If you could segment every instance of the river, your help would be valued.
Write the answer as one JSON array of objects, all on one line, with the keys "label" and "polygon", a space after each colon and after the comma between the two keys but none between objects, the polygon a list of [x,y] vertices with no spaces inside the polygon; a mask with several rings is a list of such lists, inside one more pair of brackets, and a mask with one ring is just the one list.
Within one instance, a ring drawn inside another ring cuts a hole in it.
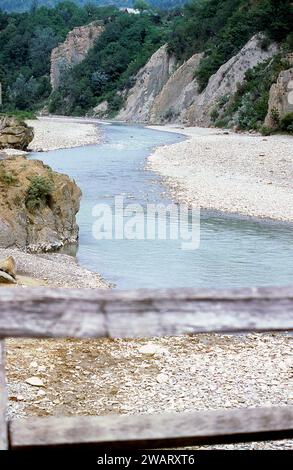
[{"label": "river", "polygon": [[170,203],[169,196],[158,175],[144,169],[147,157],[155,146],[174,143],[184,138],[180,135],[157,131],[138,126],[110,124],[103,126],[104,142],[98,145],[33,154],[32,158],[40,159],[57,171],[67,174],[75,180],[83,192],[78,220],[80,231],[80,237],[77,255],[79,264],[93,271],[99,272],[105,279],[115,284],[120,288],[199,287],[214,287],[218,288],[248,286],[283,285],[292,283],[293,273],[292,227],[284,224],[256,221],[201,212],[200,237],[200,247],[195,250],[183,250],[181,240],[124,240],[110,239],[98,240],[93,237],[92,228],[96,219],[92,214],[92,208],[98,204],[106,204],[113,206],[114,197],[123,195],[125,203],[138,203],[145,207],[147,203]]}]

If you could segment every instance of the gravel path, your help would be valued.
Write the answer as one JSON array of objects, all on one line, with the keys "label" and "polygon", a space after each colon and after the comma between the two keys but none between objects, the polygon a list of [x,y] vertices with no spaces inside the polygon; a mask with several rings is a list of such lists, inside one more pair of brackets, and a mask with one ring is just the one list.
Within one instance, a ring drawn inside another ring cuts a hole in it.
[{"label": "gravel path", "polygon": [[[9,417],[43,416],[50,415],[101,415],[114,413],[125,414],[175,412],[242,407],[293,405],[293,362],[292,337],[278,334],[274,335],[255,334],[234,336],[224,335],[200,335],[192,337],[185,336],[147,340],[38,340],[9,340],[7,357],[10,403]],[[223,447],[241,449],[293,449],[293,440],[273,442],[241,444]],[[40,378],[45,386],[39,387],[29,385],[26,380],[33,376]]]},{"label": "gravel path", "polygon": [[189,140],[179,143],[158,148],[149,158],[149,167],[162,175],[175,198],[181,202],[187,203],[197,207],[213,210],[263,218],[289,221],[293,221],[293,137],[280,135],[267,137],[255,135],[227,133],[213,129],[188,128],[184,129],[168,126],[156,127],[156,129],[182,133],[188,136]]}]

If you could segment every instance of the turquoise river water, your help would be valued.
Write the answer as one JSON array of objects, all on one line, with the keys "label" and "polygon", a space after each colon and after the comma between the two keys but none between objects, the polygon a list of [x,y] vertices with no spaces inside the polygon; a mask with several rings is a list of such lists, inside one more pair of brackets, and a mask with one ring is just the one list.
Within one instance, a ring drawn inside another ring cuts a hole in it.
[{"label": "turquoise river water", "polygon": [[99,204],[107,204],[113,206],[115,196],[124,195],[124,203],[138,203],[145,207],[147,203],[171,203],[158,175],[144,169],[147,157],[155,146],[173,143],[183,139],[179,135],[148,129],[143,127],[114,124],[103,125],[104,138],[102,144],[91,146],[33,154],[32,158],[41,159],[55,170],[67,174],[75,180],[83,192],[78,220],[80,231],[80,237],[77,255],[79,264],[91,270],[98,272],[106,279],[121,288],[160,287],[230,287],[293,284],[293,252],[292,248],[293,236],[292,226],[283,224],[254,221],[233,217],[228,217],[202,212],[200,228],[200,247],[193,251],[182,250],[181,240],[130,240],[110,239],[98,240],[93,237],[92,229],[96,218],[92,214],[93,207]]}]

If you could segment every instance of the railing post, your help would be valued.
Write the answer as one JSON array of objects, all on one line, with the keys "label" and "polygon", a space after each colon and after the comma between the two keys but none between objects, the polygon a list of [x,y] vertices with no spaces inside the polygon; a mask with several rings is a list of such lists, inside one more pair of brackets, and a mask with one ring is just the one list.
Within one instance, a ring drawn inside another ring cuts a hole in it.
[{"label": "railing post", "polygon": [[8,449],[8,424],[6,415],[7,411],[7,391],[5,373],[5,344],[4,339],[0,339],[0,450],[4,450]]}]

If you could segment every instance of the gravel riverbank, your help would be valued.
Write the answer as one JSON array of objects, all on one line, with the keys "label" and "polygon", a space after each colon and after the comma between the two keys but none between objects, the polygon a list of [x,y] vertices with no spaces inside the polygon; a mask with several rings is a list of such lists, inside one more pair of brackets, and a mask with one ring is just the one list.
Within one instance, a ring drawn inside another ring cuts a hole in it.
[{"label": "gravel riverbank", "polygon": [[[132,340],[29,340],[12,339],[7,341],[7,372],[9,387],[9,418],[14,419],[31,416],[91,415],[178,412],[239,407],[284,406],[293,404],[293,358],[292,337],[280,334],[228,335],[204,335]],[[291,140],[264,140],[260,137],[225,135],[213,130],[185,130],[166,127],[162,129],[191,135],[191,140],[179,144],[158,148],[150,160],[152,168],[164,175],[176,198],[220,210],[244,212],[241,184],[248,191],[251,183],[252,194],[245,199],[249,212],[256,212],[257,206],[268,217],[268,207],[272,204],[270,214],[284,220],[292,220],[292,180]],[[0,249],[0,259],[13,255],[18,265],[18,272],[23,278],[36,281],[36,285],[81,288],[110,288],[109,284],[98,275],[78,266],[74,258],[61,254],[28,254],[15,249]],[[67,143],[80,139],[78,145],[86,145],[86,138],[74,135],[72,124],[63,124],[58,139],[45,136],[61,123],[54,119],[44,125],[44,120],[38,121],[42,131],[34,144],[43,150]],[[209,446],[209,448],[248,449],[293,449],[293,441],[282,441],[223,446]],[[39,377],[42,386],[31,386],[27,381],[31,377]],[[261,189],[268,187],[273,192],[267,202],[270,192],[264,189],[262,205],[258,206]],[[270,155],[267,163],[259,154]],[[88,124],[74,123],[89,130]],[[279,191],[285,196],[276,201]],[[256,170],[251,169],[256,159]],[[45,132],[48,123],[51,131]],[[228,188],[232,199],[227,198]]]},{"label": "gravel riverbank", "polygon": [[[41,416],[125,414],[148,414],[170,412],[188,412],[201,410],[293,405],[293,386],[292,367],[293,361],[292,336],[261,334],[231,336],[210,334],[157,339],[125,340],[9,340],[7,360],[10,403],[9,418],[33,416]],[[216,447],[239,449],[293,449],[293,441],[283,441],[241,444]],[[25,380],[36,375],[44,384],[40,387],[29,385]]]},{"label": "gravel riverbank", "polygon": [[101,276],[79,266],[74,257],[58,253],[40,254],[34,254],[26,253],[17,249],[4,249],[0,248],[0,260],[12,255],[16,262],[17,268],[17,272],[20,285],[42,285],[50,287],[81,288],[109,288],[110,284],[103,280]]},{"label": "gravel riverbank", "polygon": [[67,148],[98,144],[102,138],[102,134],[100,129],[95,123],[86,121],[86,120],[63,117],[40,117],[36,120],[28,120],[27,123],[34,128],[35,136],[29,147],[29,150],[34,151],[46,151]]},{"label": "gravel riverbank", "polygon": [[150,156],[148,166],[153,170],[161,174],[176,200],[200,208],[261,218],[293,222],[293,137],[282,135],[264,137],[252,134],[241,134],[229,133],[216,129],[188,128],[181,128],[173,126],[156,126],[155,129],[181,133],[188,136],[188,140],[177,144],[160,147]]}]

